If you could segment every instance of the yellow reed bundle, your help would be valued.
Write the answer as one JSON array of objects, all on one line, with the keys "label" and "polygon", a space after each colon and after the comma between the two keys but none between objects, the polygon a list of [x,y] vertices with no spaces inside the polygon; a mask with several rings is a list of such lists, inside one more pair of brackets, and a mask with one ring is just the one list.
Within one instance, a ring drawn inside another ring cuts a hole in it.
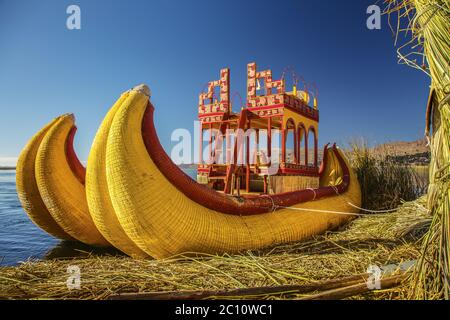
[{"label": "yellow reed bundle", "polygon": [[396,17],[397,33],[396,42],[400,33],[406,32],[409,38],[408,42],[398,45],[399,58],[401,62],[426,72],[431,77],[430,96],[427,111],[427,125],[426,134],[429,139],[432,155],[430,170],[430,184],[428,192],[428,206],[433,217],[432,223],[429,231],[423,240],[422,254],[412,277],[412,287],[410,298],[421,299],[450,299],[450,209],[450,187],[449,183],[450,173],[450,38],[450,0],[385,0],[386,6],[385,12],[390,18]]}]

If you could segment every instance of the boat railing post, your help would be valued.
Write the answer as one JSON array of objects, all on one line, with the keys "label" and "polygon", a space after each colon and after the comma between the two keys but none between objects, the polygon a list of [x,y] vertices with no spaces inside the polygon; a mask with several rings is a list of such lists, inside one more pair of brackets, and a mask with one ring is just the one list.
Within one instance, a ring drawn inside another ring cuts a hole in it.
[{"label": "boat railing post", "polygon": [[241,178],[240,174],[237,178],[237,196],[240,196],[241,182]]},{"label": "boat railing post", "polygon": [[268,194],[268,182],[267,184],[268,176],[266,175],[265,174],[263,178],[264,182],[264,194]]},{"label": "boat railing post", "polygon": [[212,164],[212,138],[213,140],[212,133],[212,123],[210,123],[209,126],[209,154],[208,163],[211,164]]},{"label": "boat railing post", "polygon": [[271,142],[272,137],[272,133],[271,131],[272,125],[272,118],[270,117],[268,117],[267,140],[267,146],[268,160],[269,160],[267,164],[269,167],[271,164],[272,146],[271,147],[272,141]]},{"label": "boat railing post", "polygon": [[234,195],[235,183],[235,175],[236,174],[232,173],[231,183],[231,187],[230,194],[233,195]]}]

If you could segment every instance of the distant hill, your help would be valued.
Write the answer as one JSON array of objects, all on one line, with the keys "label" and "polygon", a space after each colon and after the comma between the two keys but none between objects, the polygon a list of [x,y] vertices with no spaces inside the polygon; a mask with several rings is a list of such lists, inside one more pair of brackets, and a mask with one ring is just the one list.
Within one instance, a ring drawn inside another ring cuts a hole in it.
[{"label": "distant hill", "polygon": [[193,169],[197,169],[197,164],[181,164],[178,166],[182,169],[192,170]]},{"label": "distant hill", "polygon": [[397,156],[410,155],[430,152],[430,148],[427,145],[427,141],[424,139],[419,139],[419,140],[408,142],[402,141],[385,143],[377,146],[372,149],[377,153],[380,152],[384,154],[388,154],[393,156]]},{"label": "distant hill", "polygon": [[386,155],[393,160],[397,162],[406,164],[423,165],[428,165],[430,161],[430,149],[427,145],[426,139],[415,140],[417,141],[406,142],[402,141],[396,142],[391,142],[379,145],[373,148],[374,154]]}]

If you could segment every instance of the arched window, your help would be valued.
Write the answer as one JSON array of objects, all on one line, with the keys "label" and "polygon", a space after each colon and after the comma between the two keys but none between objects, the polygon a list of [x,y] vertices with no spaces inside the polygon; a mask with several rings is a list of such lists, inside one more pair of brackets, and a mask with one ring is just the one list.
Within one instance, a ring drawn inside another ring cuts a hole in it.
[{"label": "arched window", "polygon": [[301,122],[298,126],[297,133],[297,143],[298,145],[297,150],[297,154],[298,164],[302,165],[306,165],[307,163],[307,151],[306,153],[307,143],[306,130],[304,125]]},{"label": "arched window", "polygon": [[257,146],[258,151],[255,158],[255,162],[259,165],[268,165],[269,163],[268,139],[268,131],[265,129],[261,129],[259,130],[258,131],[258,143],[259,141],[258,148]]},{"label": "arched window", "polygon": [[295,132],[296,132],[295,122],[290,118],[288,120],[286,124],[285,133],[285,146],[284,150],[285,152],[284,156],[284,160],[286,163],[290,163],[294,164],[297,163],[297,149],[296,142],[297,140]]},{"label": "arched window", "polygon": [[317,167],[318,163],[318,149],[317,136],[315,128],[311,126],[309,129],[308,134],[308,144],[307,142],[308,148],[308,165],[311,166]]}]

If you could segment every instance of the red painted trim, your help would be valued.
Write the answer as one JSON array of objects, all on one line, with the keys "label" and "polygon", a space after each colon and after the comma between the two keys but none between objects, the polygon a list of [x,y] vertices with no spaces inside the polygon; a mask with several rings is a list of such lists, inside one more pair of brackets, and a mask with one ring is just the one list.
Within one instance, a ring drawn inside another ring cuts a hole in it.
[{"label": "red painted trim", "polygon": [[337,151],[336,156],[342,168],[343,174],[342,183],[334,187],[322,187],[312,190],[303,190],[268,196],[267,195],[257,196],[245,196],[238,199],[215,191],[194,181],[176,165],[172,161],[163,149],[157,136],[153,121],[154,107],[149,103],[142,121],[142,137],[149,155],[162,174],[181,192],[193,201],[209,209],[232,215],[253,215],[271,212],[277,206],[287,207],[306,202],[328,197],[336,196],[336,192],[343,193],[347,190],[350,183],[349,169],[340,154]]},{"label": "red painted trim", "polygon": [[284,104],[274,104],[276,105],[272,105],[260,107],[251,107],[249,104],[248,107],[249,111],[259,111],[263,110],[274,109],[287,106]]},{"label": "red painted trim", "polygon": [[319,176],[319,173],[317,172],[315,173],[307,170],[290,168],[281,168],[280,171],[283,174],[298,174],[310,176]]},{"label": "red painted trim", "polygon": [[76,131],[77,131],[77,127],[73,126],[70,131],[66,139],[65,146],[65,150],[66,158],[70,168],[80,182],[84,185],[85,183],[86,169],[79,160],[75,152],[73,144]]},{"label": "red painted trim", "polygon": [[223,112],[217,112],[215,113],[209,113],[203,114],[198,116],[198,118],[201,118],[213,116],[219,116],[227,114]]},{"label": "red painted trim", "polygon": [[301,110],[284,103],[280,104],[277,104],[259,107],[252,107],[251,105],[247,105],[249,111],[257,111],[280,108],[285,108],[300,114],[306,117],[307,118],[318,122],[319,121],[319,117],[318,110],[313,109],[310,107],[306,107],[313,110],[313,112],[317,113],[315,117],[315,115],[311,115],[306,113]]}]

